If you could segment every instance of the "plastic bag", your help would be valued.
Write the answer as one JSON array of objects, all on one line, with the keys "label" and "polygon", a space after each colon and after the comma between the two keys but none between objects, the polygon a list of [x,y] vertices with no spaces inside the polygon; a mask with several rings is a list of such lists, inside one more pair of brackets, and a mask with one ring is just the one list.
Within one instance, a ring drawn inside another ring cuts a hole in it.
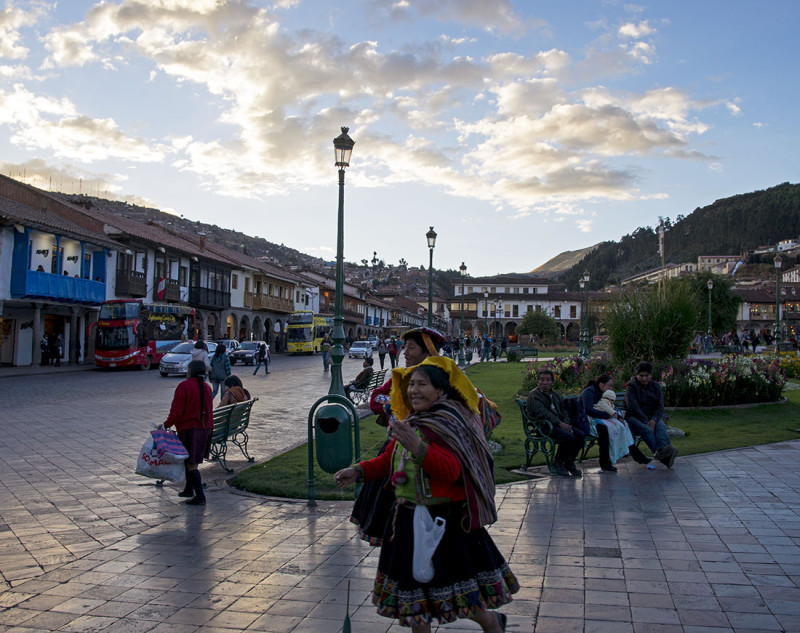
[{"label": "plastic bag", "polygon": [[185,471],[183,462],[173,463],[167,461],[158,455],[158,451],[155,449],[153,437],[149,436],[143,445],[139,453],[136,470],[136,474],[155,479],[164,480],[175,482],[182,482],[185,478]]},{"label": "plastic bag", "polygon": [[188,452],[175,433],[163,429],[151,430],[151,435],[154,441],[154,447],[159,457],[165,461],[172,463],[181,463],[188,458]]},{"label": "plastic bag", "polygon": [[435,571],[432,560],[433,555],[444,533],[446,522],[444,518],[440,517],[433,519],[425,506],[419,504],[415,506],[413,522],[414,542],[412,573],[415,580],[422,583],[428,583],[433,579]]}]

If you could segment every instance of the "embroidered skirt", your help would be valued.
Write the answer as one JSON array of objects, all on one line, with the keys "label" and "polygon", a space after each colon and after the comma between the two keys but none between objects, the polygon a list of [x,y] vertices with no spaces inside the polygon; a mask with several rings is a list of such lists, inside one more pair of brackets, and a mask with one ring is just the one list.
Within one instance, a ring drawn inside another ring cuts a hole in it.
[{"label": "embroidered skirt", "polygon": [[413,545],[413,505],[395,504],[395,519],[387,525],[381,549],[372,601],[377,607],[378,614],[390,618],[396,618],[402,626],[417,626],[437,620],[441,623],[452,622],[459,618],[468,618],[479,614],[487,609],[495,609],[513,600],[511,595],[519,590],[518,582],[505,560],[484,528],[466,533],[461,526],[463,502],[457,502],[428,507],[432,517],[443,516],[446,521],[445,533],[433,556],[435,574],[431,583],[419,583],[412,576]]}]

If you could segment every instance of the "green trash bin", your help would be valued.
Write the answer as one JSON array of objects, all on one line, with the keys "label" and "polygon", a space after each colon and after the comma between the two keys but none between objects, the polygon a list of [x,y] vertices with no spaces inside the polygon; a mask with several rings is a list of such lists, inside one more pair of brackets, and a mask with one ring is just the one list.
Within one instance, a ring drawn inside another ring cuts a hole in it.
[{"label": "green trash bin", "polygon": [[318,464],[325,471],[332,474],[351,465],[353,460],[352,419],[349,411],[345,406],[338,404],[329,404],[317,408],[314,419],[314,430],[316,454]]}]

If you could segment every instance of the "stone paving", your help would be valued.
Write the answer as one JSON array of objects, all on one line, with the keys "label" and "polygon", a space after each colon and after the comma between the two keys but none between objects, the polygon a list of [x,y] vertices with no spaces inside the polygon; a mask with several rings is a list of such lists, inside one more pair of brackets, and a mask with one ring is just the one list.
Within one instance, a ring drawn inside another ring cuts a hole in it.
[{"label": "stone paving", "polygon": [[[401,631],[397,624],[377,616],[368,600],[378,552],[358,540],[347,520],[351,502],[321,502],[313,509],[300,502],[261,498],[228,488],[218,465],[203,465],[209,505],[199,508],[182,505],[173,485],[160,488],[133,474],[134,457],[142,440],[142,404],[133,404],[101,379],[65,374],[59,379],[44,375],[11,377],[0,381],[5,403],[2,424],[4,449],[0,461],[0,632],[73,631],[204,633],[255,631],[334,633],[342,630],[348,581],[352,632]],[[800,630],[800,441],[680,458],[671,472],[659,466],[652,471],[623,459],[617,475],[601,475],[587,463],[583,479],[545,478],[498,488],[499,521],[489,530],[521,581],[522,589],[503,610],[509,617],[508,631],[524,633],[747,633]],[[256,384],[264,403],[262,432],[281,435],[285,445],[304,439],[308,406],[292,406],[299,392],[307,398],[326,391],[328,378],[321,371],[296,368]],[[128,377],[159,390],[152,403],[172,391],[177,381],[155,380],[143,373]],[[442,631],[479,631],[470,621],[438,627]],[[259,458],[276,449],[254,438],[254,452]]]}]

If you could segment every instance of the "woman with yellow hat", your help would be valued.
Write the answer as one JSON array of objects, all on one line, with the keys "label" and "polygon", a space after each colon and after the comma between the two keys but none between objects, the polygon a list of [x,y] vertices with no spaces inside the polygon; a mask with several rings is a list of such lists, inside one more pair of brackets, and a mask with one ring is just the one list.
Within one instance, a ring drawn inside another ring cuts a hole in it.
[{"label": "woman with yellow hat", "polygon": [[[375,458],[338,471],[334,478],[340,486],[389,477],[396,499],[392,511],[392,520],[386,524],[372,600],[381,616],[398,619],[401,625],[410,626],[415,633],[429,633],[433,618],[442,623],[467,618],[474,620],[488,633],[505,631],[506,616],[488,612],[511,601],[511,595],[519,590],[519,583],[484,527],[496,521],[492,458],[478,412],[478,395],[469,380],[451,359],[437,356],[424,359],[416,367],[395,369],[392,374],[391,405],[395,417],[389,425],[393,438],[386,451]],[[418,506],[424,506],[436,522],[444,521],[444,534],[432,555],[433,577],[422,582],[416,574],[414,559],[414,518]]]}]

